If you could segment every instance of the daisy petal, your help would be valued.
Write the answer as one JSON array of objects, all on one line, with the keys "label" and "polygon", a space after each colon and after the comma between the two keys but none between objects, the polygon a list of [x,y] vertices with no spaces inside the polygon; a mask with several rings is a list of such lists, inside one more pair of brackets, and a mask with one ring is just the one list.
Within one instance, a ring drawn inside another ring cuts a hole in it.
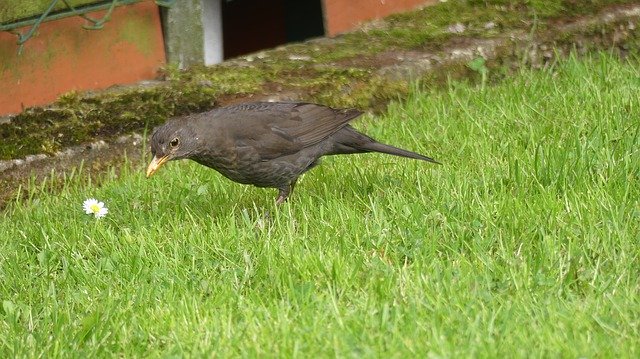
[{"label": "daisy petal", "polygon": [[95,199],[91,198],[86,200],[85,200],[83,204],[83,208],[86,214],[92,214],[93,212],[92,207],[97,204],[98,201]]},{"label": "daisy petal", "polygon": [[100,218],[105,217],[108,212],[108,210],[105,206],[104,202],[99,201],[93,198],[85,200],[83,204],[83,208],[86,214],[93,214],[96,218]]},{"label": "daisy petal", "polygon": [[95,217],[98,218],[102,218],[106,216],[108,212],[108,209],[106,207],[102,207],[100,210],[95,213]]}]

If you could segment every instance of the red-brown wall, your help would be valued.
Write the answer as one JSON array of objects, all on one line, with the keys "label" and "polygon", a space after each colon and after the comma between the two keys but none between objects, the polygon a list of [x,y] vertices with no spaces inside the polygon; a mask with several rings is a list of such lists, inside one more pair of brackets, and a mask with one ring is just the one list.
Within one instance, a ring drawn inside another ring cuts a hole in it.
[{"label": "red-brown wall", "polygon": [[324,0],[325,25],[325,29],[328,36],[332,36],[352,29],[362,22],[368,20],[380,18],[393,13],[410,10],[422,5],[434,4],[438,0]]},{"label": "red-brown wall", "polygon": [[[25,43],[22,54],[18,55],[17,37],[7,32],[0,32],[0,115],[20,112],[22,108],[50,103],[62,94],[74,90],[99,89],[118,84],[128,84],[157,77],[157,70],[166,62],[158,8],[153,1],[144,1],[135,4],[116,8],[102,30],[86,30],[81,27],[87,22],[79,17],[71,17],[43,23],[35,35]],[[104,16],[104,11],[88,14],[95,19]],[[19,29],[21,33],[28,29]]]}]

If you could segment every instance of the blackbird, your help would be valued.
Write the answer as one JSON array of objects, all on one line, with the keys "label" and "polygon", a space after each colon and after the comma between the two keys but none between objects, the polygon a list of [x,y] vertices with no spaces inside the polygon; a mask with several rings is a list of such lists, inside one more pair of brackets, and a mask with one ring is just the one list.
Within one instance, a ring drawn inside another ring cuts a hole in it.
[{"label": "blackbird", "polygon": [[283,203],[291,195],[298,177],[317,165],[320,157],[328,155],[376,152],[438,163],[432,158],[378,142],[354,129],[348,123],[363,113],[355,109],[334,109],[320,104],[288,102],[250,102],[219,108],[206,112],[173,119],[155,129],[151,139],[151,151],[154,157],[147,169],[147,178],[168,160],[189,159],[214,169],[232,181],[263,187],[277,188],[279,192],[276,203]]}]

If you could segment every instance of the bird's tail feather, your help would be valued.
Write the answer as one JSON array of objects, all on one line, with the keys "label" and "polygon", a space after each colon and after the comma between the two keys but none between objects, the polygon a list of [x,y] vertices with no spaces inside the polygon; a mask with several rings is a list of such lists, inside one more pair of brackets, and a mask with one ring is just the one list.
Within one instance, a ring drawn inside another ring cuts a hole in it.
[{"label": "bird's tail feather", "polygon": [[339,131],[333,135],[333,148],[328,154],[348,154],[357,153],[376,152],[409,158],[421,160],[433,163],[441,164],[432,158],[413,152],[378,142],[372,138],[355,130],[352,126],[347,125]]},{"label": "bird's tail feather", "polygon": [[415,159],[421,160],[433,163],[440,164],[440,163],[432,158],[410,151],[377,142],[369,142],[367,143],[359,144],[356,148],[365,152],[378,152],[397,156]]}]

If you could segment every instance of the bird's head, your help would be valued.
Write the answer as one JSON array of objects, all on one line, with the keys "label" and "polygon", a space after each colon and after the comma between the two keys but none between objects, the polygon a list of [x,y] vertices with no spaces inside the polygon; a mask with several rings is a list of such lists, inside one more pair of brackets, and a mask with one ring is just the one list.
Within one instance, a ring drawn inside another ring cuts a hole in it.
[{"label": "bird's head", "polygon": [[185,121],[176,120],[172,120],[155,129],[151,138],[151,150],[153,158],[147,169],[147,177],[153,175],[162,165],[168,161],[188,158],[197,146],[198,138]]}]

